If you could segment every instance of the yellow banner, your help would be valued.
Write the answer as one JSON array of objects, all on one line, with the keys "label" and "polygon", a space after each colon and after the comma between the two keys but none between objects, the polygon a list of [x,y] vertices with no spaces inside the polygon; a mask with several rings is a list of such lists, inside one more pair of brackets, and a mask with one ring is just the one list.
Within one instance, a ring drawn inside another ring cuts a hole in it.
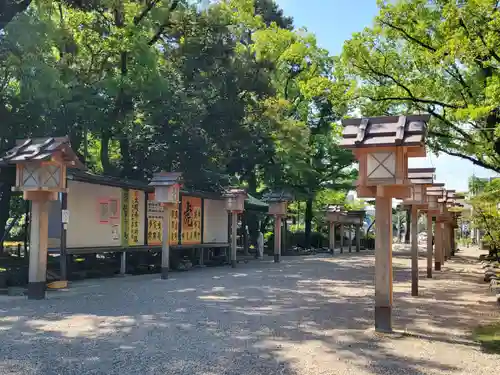
[{"label": "yellow banner", "polygon": [[181,244],[197,244],[201,243],[201,208],[202,202],[201,198],[182,196],[182,225]]},{"label": "yellow banner", "polygon": [[140,222],[139,199],[139,195],[143,192],[136,190],[129,190],[129,233],[128,244],[132,246],[139,245],[139,228]]},{"label": "yellow banner", "polygon": [[122,189],[122,200],[121,198],[122,205],[121,226],[122,236],[121,238],[122,246],[128,246],[129,242],[128,243],[129,235],[129,193],[127,189]]},{"label": "yellow banner", "polygon": [[[148,231],[147,235],[149,245],[162,245],[163,223],[163,208],[159,202],[155,201],[155,197],[154,193],[149,193],[148,196],[147,210],[148,226]],[[170,221],[171,219],[169,235],[170,239],[169,244],[178,244],[178,208],[170,210]]]}]

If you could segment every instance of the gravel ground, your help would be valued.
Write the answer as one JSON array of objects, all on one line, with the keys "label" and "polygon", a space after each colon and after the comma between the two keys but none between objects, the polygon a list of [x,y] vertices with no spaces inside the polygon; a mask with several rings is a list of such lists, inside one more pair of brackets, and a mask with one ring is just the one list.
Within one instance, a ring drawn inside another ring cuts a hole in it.
[{"label": "gravel ground", "polygon": [[482,284],[479,266],[464,254],[447,263],[442,271],[432,280],[425,279],[425,258],[421,258],[421,296],[414,299],[410,295],[409,250],[404,249],[394,256],[394,326],[401,334],[390,337],[377,336],[373,331],[373,255],[368,253],[296,258],[286,258],[278,265],[265,261],[240,265],[238,269],[214,268],[174,274],[169,281],[160,281],[157,276],[139,276],[74,283],[69,291],[52,292],[46,301],[28,301],[21,297],[0,298],[0,374],[107,374],[251,375],[256,374],[320,375],[325,374],[446,374],[489,375],[498,371],[500,357],[482,353],[470,339],[470,328],[479,322],[498,318],[493,295],[488,294],[486,284]]}]

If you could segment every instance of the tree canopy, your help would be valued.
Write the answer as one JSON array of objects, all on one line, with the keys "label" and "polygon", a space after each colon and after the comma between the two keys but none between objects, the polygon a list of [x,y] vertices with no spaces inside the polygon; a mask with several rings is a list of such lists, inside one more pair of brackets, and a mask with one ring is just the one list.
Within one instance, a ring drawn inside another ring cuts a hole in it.
[{"label": "tree canopy", "polygon": [[499,71],[500,65],[499,6],[497,1],[487,0],[460,1],[454,0],[416,0],[384,1],[378,0],[380,10],[373,26],[355,34],[344,46],[342,60],[351,78],[357,81],[356,105],[364,115],[376,115],[426,112],[432,115],[428,143],[434,151],[440,151],[469,160],[474,164],[500,172],[499,115],[500,84]]}]

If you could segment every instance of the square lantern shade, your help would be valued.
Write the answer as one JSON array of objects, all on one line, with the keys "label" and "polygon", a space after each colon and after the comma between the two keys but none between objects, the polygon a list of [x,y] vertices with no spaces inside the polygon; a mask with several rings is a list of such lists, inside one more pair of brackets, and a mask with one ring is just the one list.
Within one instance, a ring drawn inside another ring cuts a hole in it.
[{"label": "square lantern shade", "polygon": [[182,174],[178,172],[162,172],[154,175],[149,185],[155,188],[155,200],[161,203],[174,205],[179,203],[180,189],[181,186]]},{"label": "square lantern shade", "polygon": [[396,179],[396,152],[390,151],[386,152],[373,152],[367,153],[367,180],[369,185],[375,185],[379,182],[386,182],[395,183]]},{"label": "square lantern shade", "polygon": [[245,200],[247,199],[247,195],[246,191],[242,189],[238,189],[234,188],[235,189],[230,189],[226,192],[224,196],[226,201],[226,210],[230,212],[238,212],[240,213],[244,211]]},{"label": "square lantern shade", "polygon": [[438,202],[438,197],[434,195],[430,195],[428,196],[427,197],[428,209],[431,210],[437,210],[439,209]]},{"label": "square lantern shade", "polygon": [[345,214],[345,212],[343,212],[342,207],[337,205],[328,205],[326,209],[326,217],[328,221],[333,222],[340,222],[342,218]]},{"label": "square lantern shade", "polygon": [[264,195],[262,199],[269,204],[269,209],[268,214],[276,216],[285,216],[287,213],[287,203],[293,199],[291,195],[283,191],[278,192],[270,192]]},{"label": "square lantern shade", "polygon": [[57,193],[66,191],[66,171],[68,167],[80,169],[85,169],[85,166],[81,163],[71,147],[67,137],[59,138],[47,138],[22,140],[17,142],[17,146],[8,151],[4,157],[0,161],[3,164],[16,164],[16,184],[13,190],[19,191],[23,191],[26,199],[32,199],[36,196],[40,197],[45,194],[50,199],[57,199]]}]

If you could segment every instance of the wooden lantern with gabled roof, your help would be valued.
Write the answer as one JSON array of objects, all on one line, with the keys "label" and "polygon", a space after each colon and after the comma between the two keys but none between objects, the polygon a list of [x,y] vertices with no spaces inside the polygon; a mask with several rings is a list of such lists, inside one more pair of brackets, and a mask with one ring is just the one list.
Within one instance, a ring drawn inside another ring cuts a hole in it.
[{"label": "wooden lantern with gabled roof", "polygon": [[[58,200],[60,193],[67,193],[66,168],[85,169],[84,165],[80,161],[71,147],[68,137],[50,137],[48,138],[35,138],[16,141],[16,146],[9,150],[0,161],[4,165],[16,165],[16,184],[13,188],[14,191],[21,191],[25,200],[31,201],[29,266],[28,285],[28,299],[45,299],[48,243],[48,221],[49,201]],[[65,255],[61,250],[61,259],[65,261]],[[61,265],[61,270],[66,269]],[[63,285],[66,280],[61,280]]]},{"label": "wooden lantern with gabled roof", "polygon": [[430,115],[413,115],[409,116],[397,116],[350,119],[342,121],[344,128],[341,146],[352,150],[359,163],[359,175],[357,185],[358,197],[377,197],[377,186],[383,186],[393,198],[405,198],[409,195],[408,162],[408,157],[426,157],[426,152],[424,144],[426,129],[426,124],[429,120]]},{"label": "wooden lantern with gabled roof", "polygon": [[356,186],[358,196],[365,198],[376,197],[375,208],[376,215],[375,284],[375,329],[380,332],[392,332],[392,301],[393,297],[392,282],[392,198],[404,199],[410,196],[410,188],[411,184],[408,178],[408,157],[426,157],[425,140],[426,130],[430,115],[393,116],[347,119],[342,121],[343,128],[343,137],[340,146],[351,150],[359,163],[359,175]]}]

